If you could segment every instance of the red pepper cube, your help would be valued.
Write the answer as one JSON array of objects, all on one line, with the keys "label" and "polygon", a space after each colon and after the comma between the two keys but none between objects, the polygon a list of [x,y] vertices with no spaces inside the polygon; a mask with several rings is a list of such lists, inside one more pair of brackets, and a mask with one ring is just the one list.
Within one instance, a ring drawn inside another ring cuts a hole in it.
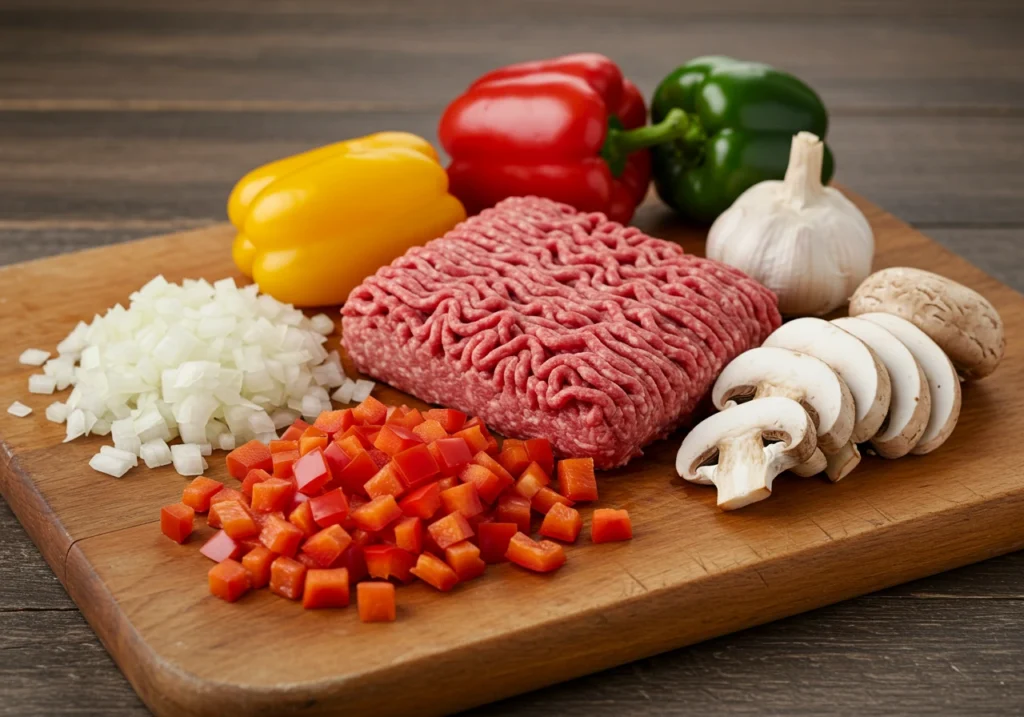
[{"label": "red pepper cube", "polygon": [[302,531],[304,539],[316,533],[318,529],[313,516],[311,504],[307,501],[301,503],[294,507],[288,517],[288,521],[297,527]]},{"label": "red pepper cube", "polygon": [[350,580],[348,570],[343,567],[330,569],[321,569],[317,568],[309,569],[306,574],[302,599],[303,609],[320,609],[341,608],[348,607],[350,600]]},{"label": "red pepper cube", "polygon": [[303,432],[299,439],[300,445],[300,451],[301,449],[301,442],[302,438],[317,438],[326,437],[326,433],[313,425],[309,425]]},{"label": "red pepper cube", "polygon": [[427,420],[434,420],[438,421],[447,433],[450,434],[460,430],[464,427],[467,419],[467,415],[460,411],[448,408],[428,409],[424,415]]},{"label": "red pepper cube", "polygon": [[416,556],[395,546],[380,544],[364,546],[363,551],[368,573],[370,577],[385,579],[392,577],[408,583],[411,579],[410,569],[416,564]]},{"label": "red pepper cube", "polygon": [[295,555],[303,538],[302,530],[282,517],[276,514],[268,514],[259,537],[262,544],[275,553],[289,557]]},{"label": "red pepper cube", "polygon": [[493,455],[497,455],[499,449],[499,445],[497,440],[491,433],[480,417],[475,417],[465,424],[467,428],[475,426],[479,428],[486,441],[486,446],[484,450],[488,453]]},{"label": "red pepper cube", "polygon": [[309,503],[312,516],[316,524],[324,528],[337,524],[343,523],[349,514],[350,510],[349,500],[341,488],[329,491],[320,496],[310,499]]},{"label": "red pepper cube", "polygon": [[195,512],[193,508],[183,503],[178,503],[163,507],[160,514],[161,530],[167,537],[180,544],[184,543],[192,533],[194,526],[194,520]]},{"label": "red pepper cube", "polygon": [[349,458],[354,458],[362,452],[364,452],[368,449],[373,447],[372,442],[367,445],[364,441],[362,435],[358,433],[354,426],[343,435],[334,439],[333,443],[341,447]]},{"label": "red pepper cube", "polygon": [[593,458],[574,458],[560,460],[557,467],[560,490],[560,493],[574,501],[598,501],[598,490],[594,468]]},{"label": "red pepper cube", "polygon": [[[293,423],[281,436],[280,440],[289,441],[298,441],[305,430],[309,428],[309,424],[301,419],[296,419]],[[295,449],[297,451],[297,445]]]},{"label": "red pepper cube", "polygon": [[395,586],[387,582],[362,582],[357,585],[357,601],[360,620],[365,623],[376,622],[391,622],[396,620],[396,607]]},{"label": "red pepper cube", "polygon": [[356,545],[354,542],[343,555],[338,566],[344,567],[348,570],[350,584],[355,584],[369,576],[368,575],[362,546]]},{"label": "red pepper cube", "polygon": [[387,407],[379,401],[370,395],[362,402],[353,409],[353,415],[356,422],[362,425],[383,425],[387,415]]},{"label": "red pepper cube", "polygon": [[248,574],[250,584],[253,589],[259,589],[269,584],[270,578],[271,564],[277,556],[264,546],[260,545],[245,554],[241,561]]},{"label": "red pepper cube", "polygon": [[249,575],[245,568],[234,559],[226,559],[211,568],[208,574],[208,583],[211,594],[228,602],[235,602],[250,589]]},{"label": "red pepper cube", "polygon": [[252,494],[252,489],[255,484],[271,479],[274,476],[262,469],[252,469],[242,481],[240,486],[241,492],[251,500]]},{"label": "red pepper cube", "polygon": [[295,451],[299,450],[299,444],[298,440],[271,440],[268,445],[272,455],[277,453]]},{"label": "red pepper cube", "polygon": [[437,484],[442,492],[448,489],[456,486],[460,483],[459,479],[455,476],[451,476],[449,477],[445,477],[437,480]]},{"label": "red pepper cube", "polygon": [[276,594],[289,599],[296,600],[302,597],[306,575],[308,570],[307,566],[298,561],[283,555],[274,560],[271,565],[270,590]]},{"label": "red pepper cube", "polygon": [[531,506],[534,511],[546,515],[555,504],[562,504],[568,507],[572,507],[574,502],[561,495],[548,486],[544,486],[534,496],[531,502]]},{"label": "red pepper cube", "polygon": [[474,485],[481,499],[488,504],[493,503],[508,486],[512,484],[511,478],[506,483],[506,480],[486,467],[477,463],[473,463],[465,466],[459,474],[460,479],[466,483]]},{"label": "red pepper cube", "polygon": [[454,544],[470,538],[475,534],[473,528],[462,514],[458,512],[453,512],[428,526],[428,532],[438,547],[443,550]]},{"label": "red pepper cube", "polygon": [[266,445],[257,440],[253,440],[233,450],[226,457],[227,468],[230,475],[240,481],[247,475],[249,471],[258,468],[268,471],[273,470],[272,454]]},{"label": "red pepper cube", "polygon": [[449,435],[438,421],[431,419],[423,422],[417,425],[410,430],[425,443],[430,443],[437,440],[445,439]]},{"label": "red pepper cube", "polygon": [[536,542],[520,531],[510,541],[506,556],[509,561],[534,572],[546,573],[556,570],[565,563],[566,557],[562,546],[547,540]]},{"label": "red pepper cube", "polygon": [[552,475],[554,471],[554,459],[552,447],[550,441],[546,438],[533,438],[525,441],[525,447],[531,462],[537,462],[546,475]]},{"label": "red pepper cube", "polygon": [[384,425],[398,425],[410,430],[424,422],[424,418],[419,410],[415,408],[411,409],[404,405],[390,410]]},{"label": "red pepper cube", "polygon": [[542,488],[550,484],[550,478],[537,462],[531,462],[516,482],[514,491],[530,501],[537,493]]},{"label": "red pepper cube", "polygon": [[414,575],[438,590],[445,592],[449,591],[455,587],[459,580],[453,569],[440,559],[429,553],[423,553],[418,556],[417,564],[409,571]]},{"label": "red pepper cube", "polygon": [[351,409],[345,409],[341,410],[321,412],[312,426],[316,428],[332,439],[336,434],[343,433],[355,424],[355,418]]},{"label": "red pepper cube", "polygon": [[381,468],[370,480],[365,483],[364,490],[372,499],[383,495],[391,495],[397,498],[405,492],[405,487],[402,481],[399,477],[393,463],[388,463]]},{"label": "red pepper cube", "polygon": [[515,493],[511,493],[500,496],[495,514],[495,518],[498,522],[513,523],[517,525],[520,532],[529,533],[531,521],[530,501],[522,496]]},{"label": "red pepper cube", "polygon": [[431,444],[432,452],[439,467],[445,475],[454,475],[473,460],[473,453],[465,439],[460,437],[453,437],[438,440]]},{"label": "red pepper cube", "polygon": [[505,486],[510,485],[515,482],[515,477],[511,475],[497,459],[486,452],[482,451],[473,456],[473,463],[482,466],[499,476]]},{"label": "red pepper cube", "polygon": [[476,529],[481,556],[486,563],[493,564],[505,562],[510,539],[518,532],[518,526],[514,523],[488,522],[479,524]]},{"label": "red pepper cube", "polygon": [[257,536],[261,530],[248,510],[240,503],[236,501],[227,501],[216,505],[220,526],[232,539],[239,541]]},{"label": "red pepper cube", "polygon": [[366,451],[376,465],[378,470],[391,462],[391,457],[382,451],[375,448],[372,448]]},{"label": "red pepper cube", "polygon": [[499,454],[498,459],[501,464],[511,476],[518,477],[523,472],[532,461],[529,457],[524,441],[513,439],[506,439]]},{"label": "red pepper cube", "polygon": [[543,536],[567,542],[575,542],[582,528],[582,519],[578,511],[563,504],[556,502],[545,516],[539,531]]},{"label": "red pepper cube", "polygon": [[249,504],[249,498],[239,491],[228,487],[224,487],[210,499],[210,505],[211,507],[221,502],[236,501],[248,506]]},{"label": "red pepper cube", "polygon": [[333,487],[332,484],[341,482],[337,478],[352,459],[337,442],[332,442],[327,448],[323,450],[323,455],[333,479],[326,485]]},{"label": "red pepper cube", "polygon": [[242,555],[243,550],[240,544],[229,536],[225,531],[220,530],[203,545],[200,549],[200,553],[217,563],[219,563],[227,559],[239,559]]},{"label": "red pepper cube", "polygon": [[318,446],[300,457],[293,467],[297,490],[307,495],[317,495],[326,484],[331,481],[332,475],[329,465],[322,448]]},{"label": "red pepper cube", "polygon": [[441,504],[440,493],[440,487],[436,482],[421,487],[406,495],[399,503],[401,509],[405,515],[417,517],[427,521],[434,516],[440,508]]},{"label": "red pepper cube", "polygon": [[379,537],[379,533],[371,532],[356,527],[352,532],[353,543],[362,548],[372,544],[376,544],[380,542]]},{"label": "red pepper cube", "polygon": [[441,492],[442,505],[447,513],[459,512],[466,518],[472,518],[485,512],[476,488],[473,483],[462,483]]},{"label": "red pepper cube", "polygon": [[456,437],[464,439],[470,448],[471,456],[480,451],[487,451],[489,446],[489,442],[482,429],[479,425],[473,425],[465,428],[453,434],[453,438]]},{"label": "red pepper cube", "polygon": [[595,509],[592,515],[591,524],[591,538],[594,543],[599,543],[630,540],[632,536],[632,526],[628,511],[611,509]]},{"label": "red pepper cube", "polygon": [[413,516],[403,518],[394,524],[395,546],[413,554],[420,554],[423,550],[423,522],[421,518]]},{"label": "red pepper cube", "polygon": [[329,440],[327,436],[302,436],[299,441],[299,453],[301,457],[315,450],[322,450],[327,447]]},{"label": "red pepper cube", "polygon": [[448,547],[445,551],[446,561],[456,574],[460,582],[464,582],[480,576],[486,571],[486,563],[480,556],[481,552],[479,548],[467,540]]},{"label": "red pepper cube", "polygon": [[393,462],[399,476],[406,487],[415,487],[435,478],[439,472],[439,468],[433,456],[424,444],[420,444],[394,455]]},{"label": "red pepper cube", "polygon": [[357,527],[370,532],[376,532],[382,529],[395,520],[401,518],[403,514],[393,495],[385,495],[376,498],[352,511],[351,515]]},{"label": "red pepper cube", "polygon": [[198,513],[204,513],[208,511],[210,506],[210,500],[224,487],[220,482],[200,475],[192,481],[184,489],[181,502]]},{"label": "red pepper cube", "polygon": [[265,481],[257,483],[252,487],[252,499],[251,506],[254,511],[266,513],[283,512],[290,509],[296,486],[290,481],[277,478],[272,478]]},{"label": "red pepper cube", "polygon": [[339,482],[346,492],[352,495],[365,495],[364,484],[373,477],[379,469],[376,463],[365,450],[361,450],[342,471],[337,477]]},{"label": "red pepper cube", "polygon": [[308,555],[320,568],[328,568],[333,566],[348,548],[352,542],[352,537],[339,525],[334,525],[325,528],[306,540],[301,549],[302,553]]},{"label": "red pepper cube", "polygon": [[272,454],[273,466],[273,477],[287,479],[293,476],[294,465],[300,457],[299,450],[288,451]]}]

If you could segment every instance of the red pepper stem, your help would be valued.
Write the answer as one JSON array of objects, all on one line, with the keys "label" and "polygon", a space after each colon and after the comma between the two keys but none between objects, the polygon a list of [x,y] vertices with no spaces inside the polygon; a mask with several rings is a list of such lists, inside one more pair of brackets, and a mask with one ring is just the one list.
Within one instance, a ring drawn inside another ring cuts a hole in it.
[{"label": "red pepper stem", "polygon": [[684,140],[691,131],[691,120],[685,111],[679,108],[673,108],[668,112],[663,120],[657,124],[640,127],[628,130],[615,129],[610,131],[606,143],[613,142],[619,152],[626,154],[677,140]]}]

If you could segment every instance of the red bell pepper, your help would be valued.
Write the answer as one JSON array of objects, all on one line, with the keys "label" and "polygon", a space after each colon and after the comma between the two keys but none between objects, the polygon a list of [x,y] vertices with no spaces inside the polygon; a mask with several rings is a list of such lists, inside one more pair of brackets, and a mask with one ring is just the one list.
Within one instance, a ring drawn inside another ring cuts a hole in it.
[{"label": "red bell pepper", "polygon": [[448,168],[450,190],[473,214],[509,196],[537,195],[570,204],[580,210],[604,212],[611,220],[627,223],[647,192],[651,172],[649,153],[643,149],[684,136],[687,123],[669,122],[645,129],[646,109],[641,93],[609,58],[592,52],[506,66],[483,75],[448,106],[440,122],[439,134],[443,147],[453,159]]}]

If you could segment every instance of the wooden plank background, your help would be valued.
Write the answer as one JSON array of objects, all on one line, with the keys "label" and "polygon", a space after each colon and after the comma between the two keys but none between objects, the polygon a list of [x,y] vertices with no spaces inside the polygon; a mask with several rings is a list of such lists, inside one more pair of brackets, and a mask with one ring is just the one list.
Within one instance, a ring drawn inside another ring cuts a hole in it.
[{"label": "wooden plank background", "polygon": [[[476,75],[498,64],[584,49],[613,55],[647,93],[674,64],[698,54],[721,53],[768,61],[798,73],[818,88],[833,112],[831,140],[839,160],[838,178],[1019,290],[1024,290],[1024,62],[1024,5],[1017,0],[901,1],[626,0],[367,2],[340,0],[147,0],[0,0],[0,264],[222,221],[224,200],[234,179],[255,164],[307,146],[384,128],[412,130],[433,138],[438,111]],[[1018,712],[1024,692],[1024,556],[1012,555],[481,708],[473,714],[669,715],[688,714],[990,714]],[[143,715],[145,711],[5,505],[0,505],[0,715]]]}]

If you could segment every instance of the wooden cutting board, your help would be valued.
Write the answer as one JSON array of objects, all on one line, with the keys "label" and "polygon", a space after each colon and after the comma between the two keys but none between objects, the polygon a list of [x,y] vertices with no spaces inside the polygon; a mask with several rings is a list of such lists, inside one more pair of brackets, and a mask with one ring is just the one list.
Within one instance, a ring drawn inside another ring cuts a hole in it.
[{"label": "wooden cutting board", "polygon": [[[441,714],[522,692],[1024,547],[1024,380],[1024,298],[871,204],[858,199],[875,229],[878,246],[875,268],[909,264],[950,276],[985,294],[1002,314],[1010,340],[1005,361],[996,376],[965,387],[961,421],[951,440],[935,454],[892,461],[869,458],[842,484],[783,477],[771,499],[730,515],[716,510],[714,489],[683,483],[672,468],[679,437],[652,446],[647,456],[601,477],[601,505],[630,509],[636,535],[630,543],[589,545],[587,526],[566,567],[553,576],[536,576],[506,564],[444,596],[421,584],[399,589],[399,620],[392,624],[360,624],[355,610],[311,612],[262,590],[231,606],[207,594],[206,573],[211,564],[196,551],[210,530],[204,527],[183,547],[160,535],[158,508],[178,500],[185,480],[169,469],[136,469],[119,481],[93,472],[86,462],[105,440],[96,437],[61,446],[63,427],[45,421],[42,411],[57,397],[28,395],[26,381],[33,369],[16,364],[21,351],[32,346],[49,350],[78,322],[120,301],[158,272],[170,279],[232,277],[229,227],[221,226],[0,268],[0,399],[4,408],[17,398],[36,410],[28,419],[0,413],[0,489],[46,559],[144,701],[157,715],[345,714],[364,715]],[[700,252],[702,238],[653,206],[641,210],[641,227]],[[214,455],[208,475],[225,480],[223,454]],[[411,399],[384,387],[377,394],[388,403]]]}]

